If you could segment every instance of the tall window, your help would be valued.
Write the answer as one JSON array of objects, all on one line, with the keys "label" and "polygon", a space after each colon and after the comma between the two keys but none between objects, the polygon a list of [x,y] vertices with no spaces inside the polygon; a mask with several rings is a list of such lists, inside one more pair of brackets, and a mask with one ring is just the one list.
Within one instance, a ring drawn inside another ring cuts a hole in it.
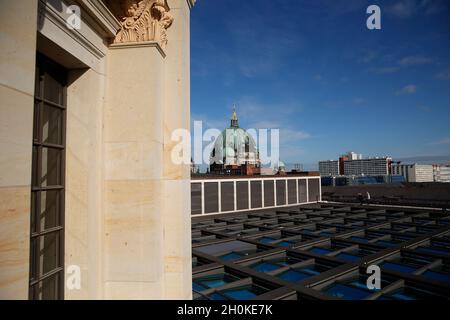
[{"label": "tall window", "polygon": [[33,150],[32,170],[30,262],[30,282],[29,299],[63,299],[64,283],[64,232],[65,140],[66,94],[67,73],[65,69],[41,55],[37,54],[34,114]]}]

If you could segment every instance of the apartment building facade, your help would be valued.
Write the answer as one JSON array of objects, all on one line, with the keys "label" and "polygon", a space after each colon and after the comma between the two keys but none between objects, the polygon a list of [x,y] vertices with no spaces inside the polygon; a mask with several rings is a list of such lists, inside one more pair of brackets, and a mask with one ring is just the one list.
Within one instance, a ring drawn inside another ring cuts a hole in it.
[{"label": "apartment building facade", "polygon": [[396,164],[392,166],[392,175],[400,175],[404,177],[407,182],[433,182],[434,180],[433,165],[409,164]]},{"label": "apartment building facade", "polygon": [[450,183],[450,165],[433,165],[433,171],[434,181],[437,182]]},{"label": "apartment building facade", "polygon": [[344,160],[344,175],[387,175],[391,174],[391,168],[392,158],[386,157],[382,158],[372,158],[356,160]]},{"label": "apartment building facade", "polygon": [[329,160],[327,161],[319,161],[319,171],[321,176],[335,176],[340,175],[340,168],[339,161],[335,160]]}]

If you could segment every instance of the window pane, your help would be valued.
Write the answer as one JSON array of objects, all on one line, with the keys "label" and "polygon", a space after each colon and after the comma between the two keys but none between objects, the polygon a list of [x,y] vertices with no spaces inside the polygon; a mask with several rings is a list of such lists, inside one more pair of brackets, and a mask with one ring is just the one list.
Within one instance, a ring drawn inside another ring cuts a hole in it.
[{"label": "window pane", "polygon": [[32,152],[32,187],[37,187],[39,186],[38,171],[37,169],[38,165],[38,147],[33,147]]},{"label": "window pane", "polygon": [[37,252],[36,245],[37,241],[31,241],[30,246],[30,279],[31,281],[36,280],[37,276],[37,270],[36,265],[37,267],[36,260],[37,262],[36,253]]},{"label": "window pane", "polygon": [[221,202],[222,210],[223,212],[232,211],[234,210],[234,183],[232,182],[222,182],[221,185]]},{"label": "window pane", "polygon": [[60,198],[60,191],[53,191],[41,192],[39,219],[40,231],[44,231],[51,228],[55,227],[60,226],[61,223],[59,217],[59,213],[61,209]]},{"label": "window pane", "polygon": [[57,149],[49,148],[42,148],[42,153],[41,174],[40,181],[42,187],[53,186],[61,185],[61,168],[62,154],[61,150]]},{"label": "window pane", "polygon": [[312,202],[319,201],[320,196],[319,195],[319,180],[317,179],[310,179],[308,183],[309,197],[309,202]]},{"label": "window pane", "polygon": [[286,203],[286,180],[278,180],[276,181],[277,199],[277,205],[285,205]]},{"label": "window pane", "polygon": [[44,300],[55,300],[60,298],[59,295],[59,283],[61,275],[59,273],[46,279],[41,282],[40,282],[33,286],[32,290],[33,292],[32,294],[35,299]]},{"label": "window pane", "polygon": [[63,86],[50,75],[47,73],[45,74],[44,87],[44,98],[49,101],[54,102],[52,103],[62,104],[62,102]]},{"label": "window pane", "polygon": [[57,144],[62,144],[62,110],[58,108],[52,107],[44,104],[42,112],[42,123],[41,132],[42,142],[46,143]]},{"label": "window pane", "polygon": [[288,203],[291,204],[295,204],[297,201],[297,191],[296,187],[297,181],[295,180],[288,180]]},{"label": "window pane", "polygon": [[299,201],[300,203],[304,203],[307,202],[306,184],[306,180],[298,180],[298,193]]},{"label": "window pane", "polygon": [[51,233],[32,239],[33,244],[31,246],[35,248],[38,259],[39,268],[39,272],[38,276],[41,277],[47,273],[52,271],[60,266],[58,261],[59,255],[58,251],[59,249],[60,231]]},{"label": "window pane", "polygon": [[265,180],[264,183],[264,203],[265,207],[275,206],[274,199],[274,181],[272,180]]},{"label": "window pane", "polygon": [[35,191],[31,193],[31,232],[33,233],[37,232],[36,227],[36,212],[38,196],[39,196],[38,192]]},{"label": "window pane", "polygon": [[209,183],[209,182],[204,184],[205,209],[205,213],[216,213],[219,211],[218,204],[218,184],[217,182]]},{"label": "window pane", "polygon": [[33,125],[33,142],[39,142],[39,118],[40,106],[39,102],[35,102],[34,112]]},{"label": "window pane", "polygon": [[261,208],[262,206],[262,182],[260,181],[252,181],[251,184],[251,207],[254,208]]},{"label": "window pane", "polygon": [[41,95],[40,84],[41,86],[41,73],[39,68],[37,66],[35,76],[35,95],[36,97],[40,97]]},{"label": "window pane", "polygon": [[201,183],[194,183],[192,184],[191,185],[191,213],[192,215],[201,214],[202,212],[202,207],[201,188]]},{"label": "window pane", "polygon": [[239,210],[248,209],[249,207],[248,182],[244,181],[238,181],[236,184],[237,205],[237,209]]}]

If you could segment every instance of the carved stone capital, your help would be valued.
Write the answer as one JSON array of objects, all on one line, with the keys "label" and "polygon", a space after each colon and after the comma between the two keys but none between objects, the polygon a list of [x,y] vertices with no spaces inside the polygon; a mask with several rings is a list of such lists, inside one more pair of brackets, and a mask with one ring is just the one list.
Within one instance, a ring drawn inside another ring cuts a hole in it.
[{"label": "carved stone capital", "polygon": [[167,30],[172,24],[174,19],[170,13],[170,9],[166,0],[104,0],[109,8],[121,23],[121,28],[114,39],[113,43],[129,43],[155,41],[159,43],[163,49],[168,44],[167,34]]}]

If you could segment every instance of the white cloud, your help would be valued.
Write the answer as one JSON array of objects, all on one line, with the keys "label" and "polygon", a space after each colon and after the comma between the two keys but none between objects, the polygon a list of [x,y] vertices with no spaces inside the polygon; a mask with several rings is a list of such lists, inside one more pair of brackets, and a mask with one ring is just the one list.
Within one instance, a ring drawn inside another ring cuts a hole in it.
[{"label": "white cloud", "polygon": [[396,92],[396,95],[402,95],[409,94],[413,94],[417,92],[417,86],[415,85],[407,85],[400,90]]},{"label": "white cloud", "polygon": [[436,78],[442,80],[450,80],[450,68],[441,72],[436,75]]},{"label": "white cloud", "polygon": [[362,105],[366,103],[366,99],[359,97],[357,97],[353,99],[353,104],[357,106],[358,106]]},{"label": "white cloud", "polygon": [[426,105],[421,105],[423,104],[417,106],[418,111],[419,110],[425,112],[431,112],[432,110],[432,108]]},{"label": "white cloud", "polygon": [[430,15],[439,13],[446,9],[446,7],[448,4],[448,0],[422,0],[420,4],[420,7],[425,10],[424,11],[425,15]]},{"label": "white cloud", "polygon": [[285,146],[294,143],[302,141],[311,138],[311,134],[302,130],[295,128],[288,124],[277,121],[270,120],[262,121],[255,122],[250,125],[250,128],[257,129],[280,129],[280,144]]},{"label": "white cloud", "polygon": [[303,108],[298,102],[292,103],[288,102],[274,105],[276,104],[261,103],[256,99],[252,97],[244,97],[238,104],[238,115],[240,119],[252,119],[253,121],[248,122],[247,129],[251,128],[256,129],[279,129],[281,154],[279,155],[284,159],[289,159],[285,153],[291,148],[296,149],[300,149],[299,145],[302,141],[312,138],[311,134],[290,123],[292,118],[298,112]]},{"label": "white cloud", "polygon": [[445,138],[435,142],[431,143],[433,145],[449,145],[450,143],[450,136],[449,138]]},{"label": "white cloud", "polygon": [[227,126],[229,121],[226,117],[222,116],[211,118],[210,117],[203,114],[193,114],[195,113],[191,114],[191,126],[193,129],[193,122],[196,121],[202,121],[203,123],[203,130],[212,129],[217,129],[221,130]]},{"label": "white cloud", "polygon": [[396,17],[401,18],[409,18],[417,14],[421,14],[430,15],[439,13],[445,10],[448,0],[398,0],[393,4],[386,7],[385,11],[389,14]]},{"label": "white cloud", "polygon": [[410,17],[416,13],[417,9],[417,1],[413,0],[400,0],[402,1],[398,1],[392,5],[387,7],[386,8],[385,10],[387,13],[400,18],[406,18]]},{"label": "white cloud", "polygon": [[418,55],[411,55],[413,56],[408,56],[404,57],[398,61],[398,65],[396,66],[377,67],[369,70],[372,73],[380,75],[387,74],[391,74],[399,72],[401,68],[405,68],[414,66],[430,64],[433,63],[433,59],[426,57]]},{"label": "white cloud", "polygon": [[311,135],[308,133],[300,130],[290,129],[281,129],[280,133],[283,137],[283,143],[293,143],[297,142],[311,138]]},{"label": "white cloud", "polygon": [[290,163],[291,164],[297,163],[301,163],[304,161],[301,159],[304,159],[306,154],[306,150],[300,147],[281,147],[280,154],[280,160],[282,160],[288,167]]},{"label": "white cloud", "polygon": [[[230,49],[233,65],[229,67],[234,70],[238,70],[241,75],[248,78],[277,74],[284,67],[288,65],[286,56],[294,52],[302,50],[305,41],[301,33],[296,32],[295,25],[280,16],[281,12],[274,12],[273,20],[278,18],[277,23],[267,23],[267,17],[265,13],[253,10],[251,15],[247,14],[250,9],[247,5],[244,10],[236,10],[232,18],[226,21],[227,26],[231,36],[232,42]],[[244,3],[239,6],[246,6]]]},{"label": "white cloud", "polygon": [[358,62],[367,64],[370,63],[376,59],[378,59],[380,55],[380,54],[379,50],[365,50],[361,58],[359,58]]},{"label": "white cloud", "polygon": [[429,64],[433,62],[434,61],[430,58],[425,57],[421,56],[409,56],[402,58],[399,62],[399,64],[402,66],[411,66],[418,65]]},{"label": "white cloud", "polygon": [[401,69],[398,67],[382,67],[380,68],[374,68],[370,69],[370,72],[377,74],[390,74],[398,72]]},{"label": "white cloud", "polygon": [[295,113],[300,112],[303,108],[302,104],[297,101],[282,101],[275,103],[261,102],[261,100],[255,97],[251,96],[245,96],[236,101],[238,117],[248,121],[246,123],[250,123],[250,119],[257,119],[253,122],[269,121],[271,122],[275,121],[280,122],[284,122],[287,118],[289,116]]},{"label": "white cloud", "polygon": [[[398,61],[398,66],[377,67],[375,68],[369,69],[369,73],[370,72],[374,74],[381,75],[391,74],[399,72],[402,68],[406,68],[414,66],[424,65],[433,63],[432,59],[427,57],[416,55],[412,56],[407,56],[403,58]],[[445,77],[445,74],[441,74],[436,77],[440,78]],[[450,70],[449,72],[449,79],[450,77]]]}]

